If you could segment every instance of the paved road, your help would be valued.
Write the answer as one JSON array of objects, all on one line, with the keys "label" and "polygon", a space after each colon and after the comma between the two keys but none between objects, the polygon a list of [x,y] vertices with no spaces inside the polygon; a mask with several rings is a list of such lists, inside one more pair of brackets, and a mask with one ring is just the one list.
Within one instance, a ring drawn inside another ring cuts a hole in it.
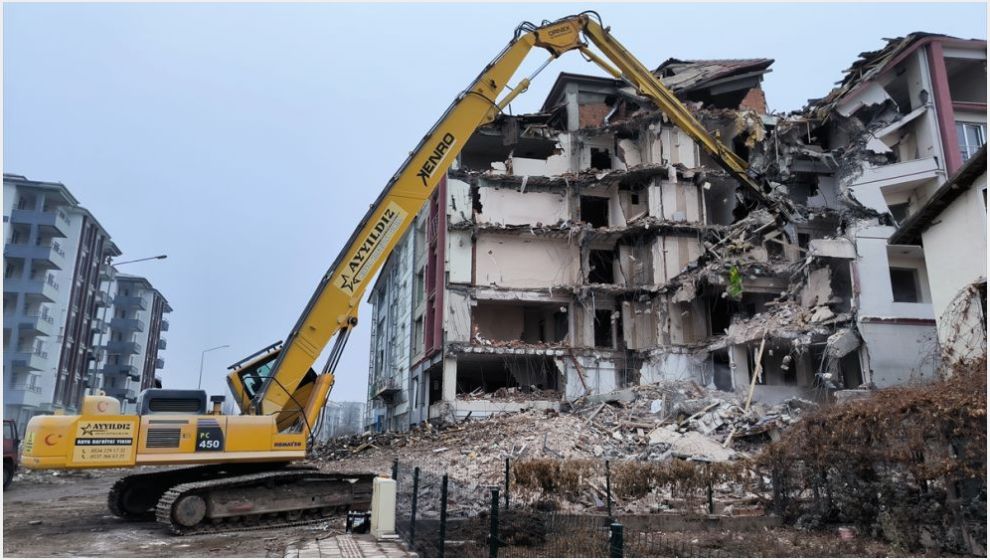
[{"label": "paved road", "polygon": [[415,553],[409,552],[401,541],[377,540],[367,534],[356,535],[344,534],[309,540],[290,545],[286,550],[285,558],[399,558],[418,557]]}]

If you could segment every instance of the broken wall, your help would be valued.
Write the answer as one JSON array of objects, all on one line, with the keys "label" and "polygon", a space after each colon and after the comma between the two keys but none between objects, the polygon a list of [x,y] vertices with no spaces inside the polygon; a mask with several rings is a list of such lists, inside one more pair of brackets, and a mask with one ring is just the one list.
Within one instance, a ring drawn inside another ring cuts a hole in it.
[{"label": "broken wall", "polygon": [[515,288],[541,288],[557,286],[572,286],[581,282],[580,253],[578,246],[563,240],[521,235],[510,235],[478,232],[476,240],[476,262],[475,281],[476,285]]}]

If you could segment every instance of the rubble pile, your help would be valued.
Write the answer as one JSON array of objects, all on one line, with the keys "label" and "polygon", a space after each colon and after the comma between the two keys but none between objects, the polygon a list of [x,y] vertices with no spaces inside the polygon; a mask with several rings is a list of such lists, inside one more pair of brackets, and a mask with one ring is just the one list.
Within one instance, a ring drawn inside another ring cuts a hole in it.
[{"label": "rubble pile", "polygon": [[481,400],[490,401],[494,400],[519,402],[540,401],[560,402],[562,395],[560,391],[540,389],[532,385],[528,387],[503,387],[486,394],[480,386],[469,393],[458,393],[458,399],[463,400]]},{"label": "rubble pile", "polygon": [[[780,429],[795,421],[798,414],[815,404],[795,398],[775,406],[752,403],[749,409],[735,394],[708,390],[690,381],[670,381],[657,384],[637,386],[602,395],[580,398],[562,412],[529,410],[482,419],[469,419],[440,426],[427,424],[405,433],[364,434],[331,440],[315,449],[316,461],[328,469],[390,473],[393,459],[398,459],[400,493],[411,488],[413,467],[421,467],[421,503],[427,513],[438,501],[440,476],[448,473],[452,511],[471,516],[488,508],[487,487],[504,485],[505,460],[551,459],[571,462],[586,460],[603,469],[604,460],[662,462],[677,459],[706,462],[724,462],[747,457],[761,444],[776,439]],[[596,504],[594,485],[589,481],[592,495],[569,505],[578,508]]]}]

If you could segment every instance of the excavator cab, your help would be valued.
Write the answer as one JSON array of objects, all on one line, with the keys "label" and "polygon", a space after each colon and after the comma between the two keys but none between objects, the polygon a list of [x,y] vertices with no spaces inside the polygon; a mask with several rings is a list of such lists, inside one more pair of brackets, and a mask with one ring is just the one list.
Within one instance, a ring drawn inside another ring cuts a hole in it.
[{"label": "excavator cab", "polygon": [[[231,371],[227,377],[227,383],[242,414],[253,414],[252,401],[270,377],[273,368],[282,350],[282,343],[279,341],[228,367]],[[314,370],[310,368],[297,387],[292,389],[289,405],[279,412],[276,421],[277,427],[280,432],[295,428],[302,428],[300,424],[305,405],[309,400],[317,376]]]}]

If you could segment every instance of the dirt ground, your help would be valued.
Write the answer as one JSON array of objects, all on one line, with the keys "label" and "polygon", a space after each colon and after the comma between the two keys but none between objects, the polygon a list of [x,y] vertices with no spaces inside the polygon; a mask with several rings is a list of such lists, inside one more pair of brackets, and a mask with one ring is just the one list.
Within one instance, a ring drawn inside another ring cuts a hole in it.
[{"label": "dirt ground", "polygon": [[25,472],[18,475],[3,495],[3,556],[8,557],[238,557],[283,557],[286,547],[291,544],[342,533],[345,523],[343,517],[309,526],[192,536],[173,536],[151,519],[134,522],[125,522],[111,515],[106,506],[107,494],[113,482],[124,473],[118,470],[92,470],[88,471],[58,471],[58,477],[48,473]]}]

